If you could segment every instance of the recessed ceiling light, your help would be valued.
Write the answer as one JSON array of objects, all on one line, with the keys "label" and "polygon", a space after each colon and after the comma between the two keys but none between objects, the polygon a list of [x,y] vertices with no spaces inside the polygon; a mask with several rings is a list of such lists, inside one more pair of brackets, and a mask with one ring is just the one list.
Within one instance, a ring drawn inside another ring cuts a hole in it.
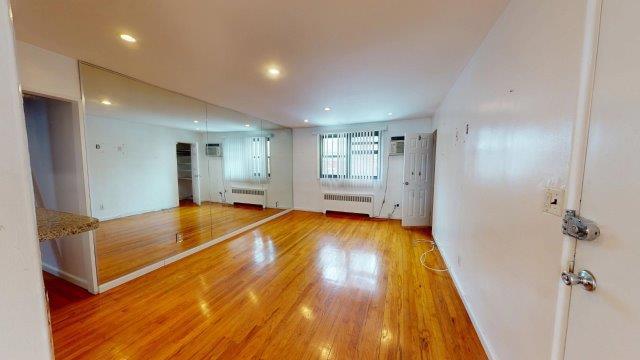
[{"label": "recessed ceiling light", "polygon": [[250,124],[246,124],[243,126],[247,127],[250,127]]},{"label": "recessed ceiling light", "polygon": [[120,34],[120,38],[125,41],[127,42],[134,43],[138,40],[137,39],[131,35],[127,34]]},{"label": "recessed ceiling light", "polygon": [[196,123],[200,122],[197,120],[192,121],[195,123]]},{"label": "recessed ceiling light", "polygon": [[104,105],[112,105],[112,103],[107,99],[105,99],[100,102]]},{"label": "recessed ceiling light", "polygon": [[326,111],[330,111],[333,109],[330,107],[324,107],[324,109],[322,110]]},{"label": "recessed ceiling light", "polygon": [[274,79],[280,76],[281,75],[281,71],[278,67],[272,66],[267,69],[267,76]]},{"label": "recessed ceiling light", "polygon": [[302,120],[306,123],[307,123],[310,121],[307,119]]},{"label": "recessed ceiling light", "polygon": [[390,112],[386,115],[391,116],[394,114],[391,112]]}]

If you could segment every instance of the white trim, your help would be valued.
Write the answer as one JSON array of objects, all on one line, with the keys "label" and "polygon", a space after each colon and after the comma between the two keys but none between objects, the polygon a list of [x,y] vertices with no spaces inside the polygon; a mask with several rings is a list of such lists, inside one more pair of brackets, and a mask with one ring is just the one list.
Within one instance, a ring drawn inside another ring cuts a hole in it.
[{"label": "white trim", "polygon": [[53,266],[46,263],[42,262],[42,267],[44,271],[53,275],[59,277],[85,289],[90,289],[89,282],[86,280]]},{"label": "white trim", "polygon": [[310,212],[319,213],[323,213],[323,211],[318,209],[314,209],[301,207],[294,207],[293,210],[300,211]]},{"label": "white trim", "polygon": [[[602,0],[588,0],[585,16],[580,73],[580,79],[578,91],[576,117],[573,123],[573,129],[571,153],[569,164],[569,175],[567,187],[566,209],[576,210],[579,214],[586,159],[591,107],[596,67],[602,7]],[[558,288],[553,329],[551,360],[561,360],[565,358],[566,341],[569,318],[571,295],[571,287],[565,285],[560,281],[558,273]],[[562,253],[560,263],[560,271],[572,271],[576,248],[576,239],[566,235],[562,239]]]},{"label": "white trim", "polygon": [[436,245],[437,249],[440,253],[442,258],[445,263],[446,267],[456,289],[462,301],[467,313],[478,336],[488,358],[492,360],[496,360],[498,359],[490,343],[486,334],[482,330],[480,326],[480,322],[476,317],[472,310],[470,302],[466,297],[458,278],[450,264],[446,260],[447,258],[444,254],[443,248],[439,246],[435,233],[432,227],[432,237]]},{"label": "white trim", "polygon": [[102,293],[118,286],[132,280],[177,261],[201,251],[214,245],[245,232],[284,215],[292,211],[294,209],[288,209],[251,224],[192,248],[185,251],[144,267],[133,272],[103,284],[99,285],[99,293]]}]

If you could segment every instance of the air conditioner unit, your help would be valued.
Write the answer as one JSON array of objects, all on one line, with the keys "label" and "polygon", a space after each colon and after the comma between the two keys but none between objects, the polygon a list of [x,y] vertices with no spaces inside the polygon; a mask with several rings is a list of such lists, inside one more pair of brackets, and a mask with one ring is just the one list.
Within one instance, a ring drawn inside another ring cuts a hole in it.
[{"label": "air conditioner unit", "polygon": [[262,189],[246,188],[239,188],[231,187],[231,203],[237,203],[250,204],[261,205],[263,208],[266,207],[266,190]]},{"label": "air conditioner unit", "polygon": [[392,136],[390,142],[390,146],[389,155],[403,155],[404,153],[404,143],[405,137],[403,136]]},{"label": "air conditioner unit", "polygon": [[373,195],[363,194],[350,194],[328,193],[323,193],[324,212],[329,211],[334,211],[354,213],[364,214],[374,217],[373,199]]},{"label": "air conditioner unit", "polygon": [[222,148],[221,144],[217,143],[208,143],[210,144],[206,144],[205,151],[206,155],[208,156],[217,157],[221,157],[222,155]]}]

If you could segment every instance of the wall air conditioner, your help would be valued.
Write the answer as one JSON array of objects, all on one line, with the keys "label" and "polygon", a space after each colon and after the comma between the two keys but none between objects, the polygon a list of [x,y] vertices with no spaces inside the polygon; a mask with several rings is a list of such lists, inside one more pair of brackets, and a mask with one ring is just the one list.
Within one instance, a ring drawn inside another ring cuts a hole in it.
[{"label": "wall air conditioner", "polygon": [[352,213],[364,214],[374,217],[373,195],[361,194],[350,194],[328,193],[324,193],[323,196],[324,212],[331,211],[347,212]]},{"label": "wall air conditioner", "polygon": [[389,155],[403,155],[404,153],[404,141],[405,137],[403,136],[392,136],[390,142],[390,146]]},{"label": "wall air conditioner", "polygon": [[266,190],[262,189],[248,188],[239,188],[231,187],[231,195],[230,199],[232,203],[253,204],[262,206],[264,209],[266,206]]},{"label": "wall air conditioner", "polygon": [[218,157],[222,157],[222,148],[221,144],[217,143],[207,143],[205,147],[205,152],[207,156]]}]

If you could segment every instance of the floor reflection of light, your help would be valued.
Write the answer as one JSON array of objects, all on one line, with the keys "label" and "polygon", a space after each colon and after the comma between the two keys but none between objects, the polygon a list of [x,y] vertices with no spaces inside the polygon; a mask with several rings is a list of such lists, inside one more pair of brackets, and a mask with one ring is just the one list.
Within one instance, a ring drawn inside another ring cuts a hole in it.
[{"label": "floor reflection of light", "polygon": [[381,333],[381,341],[384,342],[388,342],[392,339],[392,335],[391,334],[388,330],[389,329],[383,329]]},{"label": "floor reflection of light", "polygon": [[325,280],[336,285],[354,287],[369,290],[375,290],[377,286],[378,260],[376,253],[359,250],[355,250],[350,252],[328,245],[321,249],[319,255],[319,260],[322,270],[322,275]]},{"label": "floor reflection of light", "polygon": [[201,313],[208,318],[210,317],[210,310],[207,302],[203,300],[199,300],[199,305],[201,309]]},{"label": "floor reflection of light", "polygon": [[330,355],[331,351],[331,350],[330,346],[323,345],[319,347],[320,353],[321,358],[326,359],[328,359]]},{"label": "floor reflection of light", "polygon": [[306,319],[311,320],[313,317],[313,312],[309,307],[305,306],[301,306],[300,310],[302,314]]},{"label": "floor reflection of light", "polygon": [[249,298],[253,304],[257,304],[258,302],[258,298],[255,293],[251,290],[249,290],[248,294]]},{"label": "floor reflection of light", "polygon": [[266,242],[266,247],[264,240],[260,236],[254,238],[253,251],[254,262],[257,264],[265,262],[270,263],[275,260],[275,248],[271,239]]}]

